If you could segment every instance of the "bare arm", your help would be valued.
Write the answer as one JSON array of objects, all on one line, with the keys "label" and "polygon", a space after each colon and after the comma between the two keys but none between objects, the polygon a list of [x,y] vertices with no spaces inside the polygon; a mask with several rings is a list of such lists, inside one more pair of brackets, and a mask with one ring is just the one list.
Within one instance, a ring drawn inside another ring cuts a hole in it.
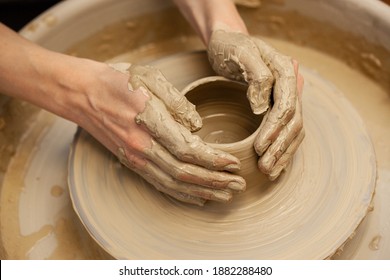
[{"label": "bare arm", "polygon": [[201,37],[204,43],[208,45],[212,32],[216,30],[223,30],[231,32],[240,32],[246,34],[248,34],[247,28],[237,10],[234,4],[231,0],[174,0],[175,3],[192,26]]},{"label": "bare arm", "polygon": [[0,92],[7,95],[27,101],[76,123],[86,130],[114,154],[128,167],[142,176],[160,191],[186,202],[202,205],[206,200],[230,201],[234,191],[241,191],[245,189],[245,181],[241,177],[223,171],[233,171],[239,169],[239,160],[231,155],[208,147],[200,138],[191,135],[190,129],[198,129],[202,122],[193,105],[172,86],[158,70],[150,67],[126,64],[111,66],[100,62],[70,56],[47,50],[23,38],[0,23]]},{"label": "bare arm", "polygon": [[[304,136],[300,95],[303,87],[303,79],[298,72],[298,64],[289,57],[278,52],[258,38],[250,37],[243,21],[232,0],[174,0],[178,7],[200,36],[207,47],[208,55],[211,64],[216,73],[227,78],[244,81],[248,83],[247,97],[254,113],[258,114],[267,113],[263,119],[260,131],[253,146],[259,155],[258,167],[261,171],[268,175],[269,179],[274,180],[280,175],[282,170],[288,165]],[[271,95],[273,95],[274,104],[271,104]]]},{"label": "bare arm", "polygon": [[[85,109],[83,103],[87,97],[84,95],[85,89],[98,82],[98,78],[103,75],[108,75],[116,80],[124,78],[105,64],[90,60],[72,57],[45,49],[29,41],[0,23],[0,36],[2,39],[0,46],[0,55],[1,59],[0,68],[0,92],[16,98],[22,99],[56,114],[76,122],[80,123],[81,110]],[[126,79],[123,79],[124,85],[126,85]]]}]

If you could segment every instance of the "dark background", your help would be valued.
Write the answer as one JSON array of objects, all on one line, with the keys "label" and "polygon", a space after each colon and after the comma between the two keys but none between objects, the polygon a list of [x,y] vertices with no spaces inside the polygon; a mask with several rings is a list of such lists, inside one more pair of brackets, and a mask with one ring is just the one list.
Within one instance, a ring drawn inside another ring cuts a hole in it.
[{"label": "dark background", "polygon": [[1,22],[16,31],[18,31],[25,25],[30,21],[43,12],[60,1],[61,0],[0,0],[0,22]]},{"label": "dark background", "polygon": [[[16,31],[18,31],[25,25],[30,21],[41,13],[57,3],[61,0],[0,0],[0,21]],[[390,5],[390,0],[381,0],[386,3]],[[367,0],[360,0],[365,1]]]}]

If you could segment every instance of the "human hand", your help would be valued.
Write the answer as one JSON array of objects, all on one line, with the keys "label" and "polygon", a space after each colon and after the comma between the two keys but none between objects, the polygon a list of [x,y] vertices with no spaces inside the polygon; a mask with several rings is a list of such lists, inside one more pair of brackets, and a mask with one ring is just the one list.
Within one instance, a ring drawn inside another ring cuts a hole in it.
[{"label": "human hand", "polygon": [[[266,113],[260,126],[259,133],[255,140],[254,147],[259,156],[258,166],[261,171],[267,175],[270,180],[276,179],[288,164],[305,136],[303,125],[301,93],[303,86],[303,78],[298,72],[298,64],[289,57],[279,53],[273,48],[258,38],[253,38],[243,33],[216,30],[212,33],[208,47],[208,54],[211,65],[218,74],[230,79],[245,81],[248,85],[247,96],[253,112],[257,114]],[[271,98],[274,102],[271,107]]]},{"label": "human hand", "polygon": [[104,127],[86,127],[86,129],[114,153],[115,153],[123,164],[140,175],[157,189],[179,200],[193,204],[202,205],[208,200],[227,202],[232,199],[233,192],[245,190],[245,180],[241,177],[224,171],[236,171],[241,167],[238,159],[227,153],[213,149],[203,142],[198,136],[192,135],[189,129],[194,130],[201,129],[201,119],[192,104],[173,87],[157,69],[151,67],[126,64],[117,64],[112,66],[116,69],[115,78],[106,76],[113,88],[99,91],[98,95],[93,94],[91,103]]},{"label": "human hand", "polygon": [[[70,56],[45,49],[23,38],[0,23],[0,34],[8,44],[0,44],[0,49],[3,54],[0,66],[0,91],[33,104],[76,123],[117,156],[126,165],[142,176],[159,190],[183,201],[201,205],[207,200],[226,201],[232,200],[232,192],[245,190],[245,180],[241,177],[223,171],[237,171],[241,165],[237,158],[227,153],[213,149],[200,140],[198,136],[193,136],[187,128],[194,130],[201,128],[201,120],[195,109],[156,69],[123,63],[114,65],[116,70],[106,64],[92,60]],[[29,79],[19,79],[26,76]]]}]

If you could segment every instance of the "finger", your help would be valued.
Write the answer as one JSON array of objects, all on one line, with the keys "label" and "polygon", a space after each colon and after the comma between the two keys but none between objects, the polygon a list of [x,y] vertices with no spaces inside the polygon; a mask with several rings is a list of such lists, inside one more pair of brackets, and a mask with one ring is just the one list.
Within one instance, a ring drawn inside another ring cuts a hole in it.
[{"label": "finger", "polygon": [[164,192],[170,195],[172,194],[176,197],[181,197],[181,199],[191,200],[195,197],[199,198],[203,200],[211,200],[221,202],[230,202],[233,197],[232,192],[228,190],[217,190],[204,187],[198,185],[181,182],[177,180],[170,176],[161,169],[152,163],[148,162],[139,174],[145,178],[145,179],[159,190]]},{"label": "finger", "polygon": [[267,116],[263,119],[261,127],[256,140],[257,144],[255,148],[257,153],[261,156],[268,148],[277,138],[282,130],[288,123],[294,115],[296,110],[295,106],[296,102],[296,93],[292,93],[291,90],[286,90],[289,86],[285,84],[287,84],[285,79],[280,79],[275,82],[274,93],[275,103],[271,110],[267,114]]},{"label": "finger", "polygon": [[243,78],[249,85],[247,92],[247,97],[252,110],[256,114],[260,114],[266,111],[270,104],[270,98],[272,89],[274,82],[274,78],[269,69],[263,61],[256,47],[253,42],[250,42],[249,50],[244,48],[236,47],[231,49],[229,56],[230,61],[239,67],[239,71]]},{"label": "finger", "polygon": [[[291,145],[295,145],[291,142],[296,141],[294,137],[302,132],[299,131],[303,130],[303,121],[302,112],[301,97],[303,85],[303,78],[298,72],[298,65],[297,61],[293,60],[294,72],[297,78],[297,87],[298,97],[296,100],[296,110],[293,118],[279,134],[274,142],[269,141],[270,145],[265,152],[263,149],[258,147],[260,142],[261,144],[261,140],[257,139],[255,141],[255,149],[260,152],[264,152],[264,153],[259,160],[258,165],[259,169],[265,173],[270,174],[272,170],[278,170],[272,172],[277,175],[271,176],[275,178],[279,175],[281,171],[285,166],[279,167],[281,168],[276,168],[275,165],[289,147]],[[264,136],[260,130],[259,137]],[[294,156],[290,153],[290,157]]]},{"label": "finger", "polygon": [[207,200],[202,198],[193,196],[183,193],[178,192],[174,190],[168,188],[164,186],[153,178],[143,178],[147,181],[159,191],[168,195],[182,202],[183,202],[200,206],[203,206]]},{"label": "finger", "polygon": [[214,149],[207,145],[196,135],[192,135],[190,131],[175,121],[173,119],[167,111],[161,101],[151,94],[151,98],[146,103],[144,111],[136,116],[136,122],[145,126],[154,139],[167,149],[180,160],[182,161],[199,165],[211,170],[215,170],[238,171],[240,168],[240,161],[235,157],[225,152]]},{"label": "finger", "polygon": [[205,199],[187,194],[178,192],[173,189],[168,188],[163,185],[158,179],[147,173],[147,165],[150,164],[145,158],[141,158],[138,156],[131,153],[127,154],[125,148],[118,148],[118,158],[120,162],[126,166],[126,167],[140,175],[142,177],[159,191],[171,196],[180,201],[187,203],[203,206],[206,201]]},{"label": "finger", "polygon": [[208,49],[209,59],[212,67],[218,74],[231,79],[245,81],[249,84],[247,94],[252,110],[255,114],[260,114],[267,110],[269,106],[271,92],[274,80],[273,76],[267,66],[263,61],[259,53],[259,49],[250,37],[242,33],[228,32],[222,30],[218,30],[213,32]]},{"label": "finger", "polygon": [[270,104],[270,98],[274,81],[275,81],[273,76],[266,64],[263,61],[257,49],[253,50],[250,54],[244,49],[239,48],[235,51],[239,53],[232,57],[234,62],[241,66],[241,71],[245,81],[248,82],[247,98],[250,104],[252,110],[254,114],[262,114],[269,108]]},{"label": "finger", "polygon": [[170,196],[176,199],[177,200],[185,203],[192,204],[199,206],[204,206],[204,205],[207,201],[207,200],[202,198],[196,197],[183,193],[171,190],[162,186],[158,186],[160,187],[156,188],[157,190]]},{"label": "finger", "polygon": [[287,166],[303,140],[305,136],[305,133],[303,129],[300,134],[296,137],[286,151],[280,158],[276,163],[272,171],[268,174],[268,178],[272,181],[276,179]]},{"label": "finger", "polygon": [[158,69],[148,66],[132,65],[129,69],[131,77],[130,78],[130,83],[136,88],[143,86],[159,98],[164,104],[175,120],[184,125],[184,126],[192,131],[198,131],[202,126],[202,120],[200,116],[197,112],[194,105],[188,101],[186,97],[181,94],[172,84],[168,82],[163,74]]},{"label": "finger", "polygon": [[274,167],[276,163],[285,152],[292,143],[295,138],[300,134],[303,128],[303,123],[301,115],[296,114],[293,119],[289,122],[279,135],[277,139],[271,144],[264,154],[260,157],[259,162],[259,169],[264,173],[269,174]]},{"label": "finger", "polygon": [[270,106],[272,83],[269,82],[270,80],[268,76],[265,77],[260,79],[261,80],[251,81],[249,85],[247,92],[247,98],[250,104],[253,113],[258,115],[264,113],[269,107]]},{"label": "finger", "polygon": [[149,160],[155,164],[172,177],[179,181],[190,183],[207,187],[214,189],[228,189],[240,192],[245,190],[246,186],[246,182],[242,177],[225,172],[212,171],[199,166],[179,161],[168,151],[158,143],[152,140],[152,147],[146,151],[146,155]]},{"label": "finger", "polygon": [[[298,99],[296,108],[297,112],[289,123],[284,127],[279,135],[276,139],[268,148],[260,158],[258,166],[260,170],[264,173],[269,174],[273,168],[275,164],[285,152],[292,142],[301,131],[303,128],[303,121],[301,111],[301,105]],[[255,150],[257,150],[258,140],[260,134],[258,134],[254,142]]]},{"label": "finger", "polygon": [[277,53],[274,49],[263,42],[261,40],[255,39],[265,61],[270,68],[276,80],[273,93],[274,93],[274,105],[264,120],[257,140],[256,151],[261,156],[267,149],[277,138],[283,128],[291,119],[294,115],[296,109],[297,87],[297,78],[294,69],[294,65],[289,57]]},{"label": "finger", "polygon": [[298,98],[301,98],[302,96],[303,88],[304,84],[304,80],[303,76],[299,73],[299,65],[298,63],[294,58],[293,62],[295,75],[297,76],[297,86]]}]

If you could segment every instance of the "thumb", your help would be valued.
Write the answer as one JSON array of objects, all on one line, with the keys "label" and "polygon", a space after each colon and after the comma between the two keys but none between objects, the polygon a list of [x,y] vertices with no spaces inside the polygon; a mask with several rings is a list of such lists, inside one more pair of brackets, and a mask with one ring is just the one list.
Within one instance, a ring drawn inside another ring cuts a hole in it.
[{"label": "thumb", "polygon": [[179,92],[165,77],[159,70],[153,67],[149,66],[132,65],[129,70],[131,76],[130,80],[134,84],[140,84],[162,101],[166,108],[175,120],[190,130],[195,131],[199,130],[202,126],[202,119],[196,110],[194,105],[188,101],[186,97]]}]

